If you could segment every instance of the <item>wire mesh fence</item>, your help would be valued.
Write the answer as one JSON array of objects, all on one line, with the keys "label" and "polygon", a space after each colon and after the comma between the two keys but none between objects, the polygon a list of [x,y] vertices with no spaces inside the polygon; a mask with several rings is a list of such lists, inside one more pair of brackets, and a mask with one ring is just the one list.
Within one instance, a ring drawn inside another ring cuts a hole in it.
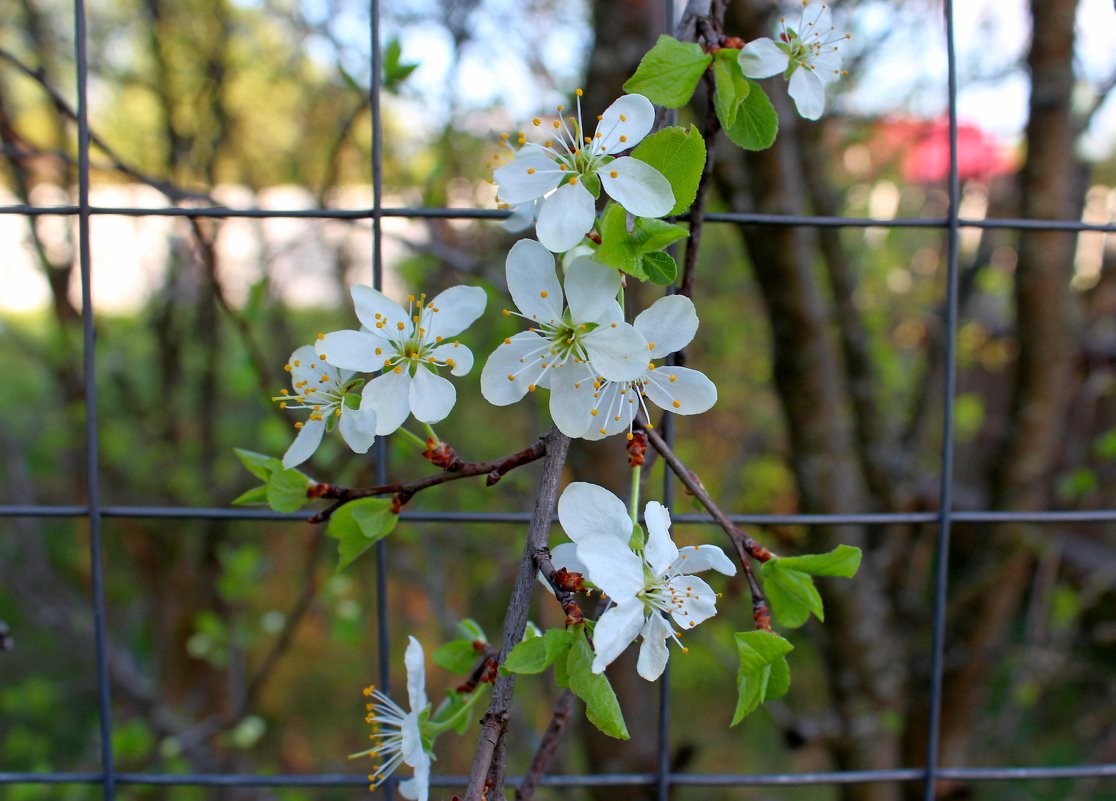
[{"label": "wire mesh fence", "polygon": [[[543,785],[559,787],[647,786],[666,800],[674,787],[741,787],[900,783],[924,786],[924,798],[932,800],[941,781],[1020,781],[1050,779],[1116,778],[1116,764],[959,768],[942,766],[939,752],[949,575],[950,533],[955,523],[1116,523],[1116,509],[1085,511],[1043,510],[1032,511],[956,510],[954,501],[955,419],[957,360],[959,241],[963,228],[1116,233],[1116,225],[1076,221],[1004,218],[972,219],[962,218],[958,158],[957,83],[953,4],[946,0],[943,8],[948,66],[949,122],[948,213],[943,217],[885,219],[719,212],[706,214],[706,222],[720,225],[795,226],[842,228],[919,228],[942,232],[947,244],[946,338],[938,506],[934,511],[895,513],[804,514],[730,514],[737,524],[821,526],[917,524],[937,526],[932,658],[925,768],[789,773],[697,773],[672,771],[668,749],[671,729],[669,671],[661,683],[656,771],[645,774],[548,775]],[[0,786],[79,784],[101,786],[106,801],[113,801],[120,786],[166,787],[363,787],[368,781],[360,774],[231,775],[186,773],[138,773],[119,770],[114,752],[113,703],[106,644],[106,569],[102,523],[110,519],[302,521],[304,516],[248,509],[124,505],[104,503],[100,454],[103,434],[98,420],[99,390],[95,372],[93,278],[97,256],[91,244],[90,222],[100,215],[208,218],[285,218],[367,220],[372,226],[372,285],[383,287],[383,219],[502,219],[505,212],[472,209],[383,207],[384,149],[381,110],[382,39],[379,1],[370,4],[372,208],[365,209],[262,209],[207,205],[159,208],[92,206],[90,198],[89,60],[85,0],[73,0],[77,94],[78,204],[49,206],[13,205],[0,208],[0,214],[25,216],[56,215],[76,217],[81,293],[87,503],[79,505],[0,505],[0,518],[74,518],[88,525],[95,668],[97,673],[100,770],[83,772],[0,772]],[[389,547],[382,541],[376,545],[375,597],[380,685],[390,687]],[[528,513],[403,511],[403,520],[436,524],[526,524]],[[380,438],[375,453],[377,483],[386,483],[389,471],[387,444]],[[460,776],[435,776],[433,787],[458,787],[464,783]],[[678,513],[672,518],[679,524],[707,523],[705,515]],[[664,485],[665,502],[670,506],[674,483],[668,479]],[[673,4],[666,0],[667,19],[675,18]]]}]

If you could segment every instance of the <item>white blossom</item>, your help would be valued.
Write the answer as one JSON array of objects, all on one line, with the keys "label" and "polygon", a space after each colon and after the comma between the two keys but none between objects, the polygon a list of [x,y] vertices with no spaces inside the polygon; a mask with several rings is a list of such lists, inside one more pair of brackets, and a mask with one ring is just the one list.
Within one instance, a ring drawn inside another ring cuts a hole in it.
[{"label": "white blossom", "polygon": [[600,673],[638,637],[643,638],[636,669],[643,678],[653,681],[661,675],[669,657],[666,641],[672,639],[681,646],[676,624],[685,632],[716,614],[716,593],[701,579],[691,574],[710,569],[732,576],[737,569],[720,548],[712,545],[677,547],[669,536],[670,515],[663,505],[653,500],[645,505],[646,543],[640,552],[630,547],[634,527],[624,503],[607,489],[577,481],[566,488],[558,503],[559,522],[573,543],[556,546],[551,557],[556,566],[579,572],[604,592],[614,604],[602,614],[593,631],[595,656],[591,670]]},{"label": "white blossom", "polygon": [[825,86],[838,80],[842,73],[839,44],[849,38],[850,34],[838,33],[833,25],[829,8],[825,3],[811,5],[809,0],[803,0],[803,9],[796,26],[788,26],[785,18],[780,18],[777,41],[763,37],[749,43],[739,52],[738,61],[744,74],[751,78],[763,78],[782,73],[789,79],[789,93],[802,117],[813,120],[819,119],[824,109]]},{"label": "white blossom", "polygon": [[282,459],[284,468],[290,469],[308,460],[318,448],[325,433],[337,426],[343,438],[354,452],[360,454],[366,453],[374,441],[376,433],[376,413],[362,401],[358,406],[355,391],[359,384],[353,380],[354,374],[351,370],[341,370],[327,363],[313,346],[303,346],[294,351],[284,368],[291,376],[293,393],[285,389],[275,399],[284,410],[309,410],[308,420],[295,422],[298,433]]},{"label": "white blossom", "polygon": [[521,317],[532,323],[530,329],[508,338],[491,354],[481,374],[482,395],[496,406],[510,405],[541,386],[550,390],[550,410],[557,427],[569,436],[582,436],[589,422],[592,395],[579,391],[600,376],[617,381],[631,381],[645,371],[646,340],[624,318],[616,299],[620,278],[619,273],[584,256],[574,260],[566,271],[564,292],[556,274],[554,255],[536,241],[523,239],[514,245],[506,261],[508,289]]},{"label": "white blossom", "polygon": [[372,700],[366,705],[367,713],[365,720],[373,727],[370,737],[374,744],[371,749],[350,755],[349,759],[368,756],[380,764],[368,778],[373,790],[392,774],[401,763],[413,767],[413,778],[402,781],[399,786],[400,795],[412,801],[428,801],[430,768],[432,756],[424,743],[422,721],[429,713],[430,708],[425,689],[425,673],[423,649],[417,639],[411,636],[405,654],[405,663],[410,711],[405,711],[388,696],[371,685],[364,690],[364,695]]},{"label": "white blossom", "polygon": [[648,342],[646,370],[632,381],[616,381],[599,378],[591,384],[584,384],[578,392],[592,393],[591,418],[583,436],[587,439],[596,440],[627,430],[629,438],[636,413],[642,410],[645,418],[650,419],[647,408],[648,401],[666,411],[684,415],[698,414],[707,411],[717,400],[717,387],[701,372],[686,367],[655,365],[655,360],[664,358],[688,345],[696,334],[698,319],[693,302],[681,294],[662,297],[635,318],[633,326]]},{"label": "white blossom", "polygon": [[487,299],[483,289],[461,285],[449,288],[432,299],[409,297],[406,309],[368,285],[355,285],[351,291],[357,316],[363,327],[358,331],[340,331],[327,334],[319,343],[321,359],[340,368],[365,372],[383,369],[383,373],[364,386],[361,404],[375,411],[377,420],[376,434],[385,435],[395,431],[412,413],[419,422],[434,423],[445,418],[455,405],[456,392],[452,384],[437,371],[447,368],[455,377],[468,373],[474,363],[471,351],[454,338],[477,319],[484,310]]},{"label": "white blossom", "polygon": [[[564,107],[558,106],[559,115],[553,122],[553,136],[542,144],[529,142],[521,135],[521,148],[512,162],[495,170],[494,178],[499,187],[499,199],[513,208],[541,198],[536,228],[539,242],[553,252],[563,252],[577,245],[592,227],[595,219],[595,195],[584,184],[599,182],[605,193],[632,214],[641,217],[660,217],[669,214],[675,203],[670,183],[657,169],[635,158],[617,155],[637,145],[650,131],[654,122],[654,108],[647,98],[634,94],[621,96],[600,116],[594,134],[588,137],[582,124],[579,88],[577,117],[563,117]],[[543,120],[535,117],[534,126],[542,128]]]}]

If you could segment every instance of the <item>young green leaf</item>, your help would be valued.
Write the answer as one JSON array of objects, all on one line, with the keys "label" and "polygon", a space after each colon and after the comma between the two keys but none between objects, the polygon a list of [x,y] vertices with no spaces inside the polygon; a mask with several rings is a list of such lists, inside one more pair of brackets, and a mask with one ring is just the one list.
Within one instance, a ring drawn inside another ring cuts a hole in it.
[{"label": "young green leaf", "polygon": [[234,452],[248,471],[263,481],[267,482],[274,471],[283,470],[281,460],[255,452],[244,449],[236,448]]},{"label": "young green leaf", "polygon": [[278,512],[289,513],[296,511],[310,501],[307,493],[308,488],[313,482],[306,475],[295,469],[279,469],[272,473],[267,484],[267,502],[272,509]]},{"label": "young green leaf", "polygon": [[614,738],[626,740],[630,737],[616,696],[607,678],[602,674],[594,674],[591,669],[593,654],[586,638],[579,629],[576,633],[566,661],[569,687],[586,705],[586,715],[589,721],[604,733]]},{"label": "young green leaf", "polygon": [[656,168],[670,182],[676,202],[669,215],[681,214],[689,208],[695,199],[698,185],[706,162],[706,150],[704,142],[696,127],[691,125],[689,130],[677,126],[667,127],[646,138],[632,151],[631,156]]},{"label": "young green leaf", "polygon": [[231,502],[234,505],[267,504],[267,485],[261,485],[248,490],[243,493]]},{"label": "young green leaf", "polygon": [[830,576],[850,578],[856,574],[861,562],[861,549],[846,545],[840,545],[829,553],[787,557],[783,557],[777,560],[783,568],[789,568],[815,576]]},{"label": "young green leaf", "polygon": [[781,559],[772,559],[762,565],[764,589],[776,619],[783,625],[793,629],[805,624],[811,612],[820,620],[825,620],[822,600],[809,574],[790,568],[783,567]]},{"label": "young green leaf", "polygon": [[488,642],[488,639],[482,627],[474,620],[470,618],[465,618],[457,623],[458,638],[470,641],[475,641]]},{"label": "young green leaf", "polygon": [[474,647],[472,642],[460,639],[455,639],[438,647],[433,653],[433,660],[438,666],[451,673],[458,675],[468,675],[473,669],[476,664],[480,654]]},{"label": "young green leaf", "polygon": [[666,35],[661,35],[655,45],[641,60],[634,75],[623,85],[624,91],[644,95],[653,103],[668,108],[678,108],[686,104],[692,96],[699,81],[712,60],[712,56],[704,52],[700,46],[694,43],[684,43]]},{"label": "young green leaf", "polygon": [[565,655],[570,648],[573,640],[573,630],[561,629],[548,629],[543,636],[525,640],[517,645],[509,654],[504,666],[508,672],[520,674],[538,674]]},{"label": "young green leaf", "polygon": [[330,518],[325,534],[338,540],[339,561],[337,570],[341,571],[367,550],[376,542],[389,534],[398,520],[398,515],[391,511],[392,505],[390,499],[370,498],[362,498],[346,504],[337,509]]},{"label": "young green leaf", "polygon": [[[750,93],[751,85],[743,74],[736,57],[739,51],[732,49],[724,49],[718,53],[713,65],[714,85],[714,107],[723,128],[728,129],[735,124],[739,107]],[[722,57],[727,53],[732,55],[728,57]]]},{"label": "young green leaf", "polygon": [[789,688],[789,667],[786,663],[785,657],[794,647],[779,635],[764,631],[739,632],[735,635],[739,659],[738,678],[739,697],[731,724],[736,725],[759,706],[763,701],[780,697]]},{"label": "young green leaf", "polygon": [[737,106],[736,117],[731,126],[725,126],[724,130],[731,140],[743,149],[756,151],[768,148],[774,142],[778,129],[778,117],[769,99],[760,87],[752,81],[745,81],[749,86],[749,92]]},{"label": "young green leaf", "polygon": [[653,252],[642,255],[642,267],[651,282],[660,286],[668,286],[674,283],[677,277],[678,269],[677,263],[672,256],[664,252]]}]

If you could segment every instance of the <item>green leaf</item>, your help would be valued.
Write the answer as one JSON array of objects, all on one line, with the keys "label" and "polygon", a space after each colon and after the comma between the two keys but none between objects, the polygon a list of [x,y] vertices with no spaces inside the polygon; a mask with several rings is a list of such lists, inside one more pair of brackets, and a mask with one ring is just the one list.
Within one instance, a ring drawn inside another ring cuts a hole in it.
[{"label": "green leaf", "polygon": [[383,87],[389,91],[395,91],[402,82],[418,67],[418,63],[406,63],[401,61],[402,47],[398,38],[394,38],[385,46],[383,62]]},{"label": "green leaf", "polygon": [[607,678],[602,674],[594,674],[591,669],[593,654],[585,636],[578,630],[566,661],[568,675],[569,687],[586,705],[586,715],[589,721],[604,733],[614,738],[626,740],[630,737],[616,696]]},{"label": "green leaf", "polygon": [[595,173],[583,174],[581,180],[582,185],[590,192],[594,199],[599,199],[601,191],[601,182],[599,177]]},{"label": "green leaf", "polygon": [[656,219],[636,218],[631,233],[627,229],[627,213],[619,204],[609,203],[606,207],[599,224],[602,241],[595,255],[598,261],[642,280],[649,280],[643,256],[656,252],[689,235],[684,227]]},{"label": "green leaf", "polygon": [[338,540],[339,563],[337,569],[339,573],[375,543],[390,533],[398,520],[398,515],[391,511],[391,503],[390,499],[362,498],[343,505],[332,514],[325,534]]},{"label": "green leaf", "polygon": [[540,673],[566,653],[571,646],[573,639],[573,631],[564,629],[548,629],[542,637],[531,638],[520,643],[510,652],[504,666],[507,672],[521,674],[535,674]]},{"label": "green leaf", "polygon": [[773,559],[763,564],[764,589],[776,618],[781,624],[790,628],[796,628],[804,624],[812,612],[819,620],[824,620],[824,612],[821,598],[809,574],[782,566],[783,559]]},{"label": "green leaf", "polygon": [[668,286],[674,283],[677,277],[678,271],[677,263],[672,256],[664,252],[653,252],[642,255],[642,266],[650,281],[658,286]]},{"label": "green leaf", "polygon": [[273,510],[286,513],[295,512],[310,501],[307,493],[308,487],[314,482],[306,475],[295,469],[279,470],[271,474],[266,490],[267,502]]},{"label": "green leaf", "polygon": [[714,97],[715,110],[723,128],[728,129],[736,122],[739,105],[750,95],[751,86],[742,72],[737,59],[740,50],[726,48],[719,51],[713,65],[714,83],[715,88]]},{"label": "green leaf", "polygon": [[789,667],[786,663],[785,657],[794,647],[780,635],[764,631],[739,632],[735,635],[739,659],[738,678],[738,700],[731,725],[736,725],[759,706],[763,701],[779,697],[789,688]]},{"label": "green leaf", "polygon": [[778,129],[778,120],[777,115],[768,97],[756,83],[746,79],[749,89],[748,93],[737,106],[735,121],[729,126],[724,127],[725,132],[734,143],[746,150],[763,150],[771,146],[775,139]]},{"label": "green leaf", "polygon": [[678,108],[686,104],[692,96],[699,81],[712,60],[712,56],[704,52],[700,46],[694,43],[683,43],[667,35],[662,35],[651,50],[642,58],[634,75],[623,85],[624,91],[644,95],[653,103],[668,108]]},{"label": "green leaf", "polygon": [[458,675],[468,675],[476,664],[480,653],[475,649],[472,642],[460,639],[455,639],[438,647],[433,653],[433,660],[438,666],[451,673]]},{"label": "green leaf", "polygon": [[689,130],[677,126],[667,127],[646,138],[632,151],[631,156],[648,164],[663,174],[671,184],[676,204],[667,216],[681,214],[689,208],[695,199],[698,185],[706,162],[706,150],[704,141],[697,128],[691,124]]},{"label": "green leaf", "polygon": [[862,555],[860,549],[852,546],[840,545],[829,553],[788,557],[783,557],[777,560],[783,568],[789,568],[815,576],[832,576],[850,578],[855,575],[860,565]]},{"label": "green leaf", "polygon": [[266,504],[268,499],[267,492],[267,485],[260,485],[245,492],[232,501],[232,505]]},{"label": "green leaf", "polygon": [[483,628],[474,620],[470,618],[465,618],[458,622],[457,627],[459,638],[471,641],[489,642]]},{"label": "green leaf", "polygon": [[274,471],[283,470],[281,460],[252,451],[236,448],[234,452],[245,467],[255,476],[263,481],[267,482]]}]

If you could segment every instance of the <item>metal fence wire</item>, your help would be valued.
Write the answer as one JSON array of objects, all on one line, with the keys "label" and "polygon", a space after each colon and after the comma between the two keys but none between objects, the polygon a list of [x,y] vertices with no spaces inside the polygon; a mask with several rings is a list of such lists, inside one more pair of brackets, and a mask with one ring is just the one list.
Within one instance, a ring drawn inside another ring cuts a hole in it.
[{"label": "metal fence wire", "polygon": [[[953,484],[958,312],[959,233],[964,228],[1116,233],[1116,225],[1036,219],[961,219],[953,0],[943,0],[948,72],[949,155],[948,212],[944,218],[890,219],[727,213],[708,213],[705,218],[709,223],[778,226],[918,228],[943,229],[948,245],[947,326],[939,504],[936,511],[913,513],[730,515],[737,524],[827,526],[851,524],[937,524],[931,676],[925,768],[798,773],[712,774],[671,772],[668,752],[670,671],[661,679],[657,770],[646,774],[547,775],[542,784],[559,787],[645,786],[653,788],[660,801],[667,799],[673,786],[733,787],[827,785],[866,783],[922,783],[926,801],[934,800],[939,781],[1009,781],[1116,778],[1116,764],[963,768],[949,768],[939,765],[939,734],[943,694],[943,658],[951,526],[955,523],[1116,523],[1116,510],[1010,512],[953,510]],[[16,205],[0,208],[0,213],[18,215],[63,215],[76,216],[81,280],[87,487],[87,505],[0,505],[0,517],[84,519],[88,524],[100,740],[100,771],[90,772],[0,772],[0,788],[27,785],[100,785],[105,801],[114,801],[119,785],[194,787],[365,787],[367,778],[358,774],[247,775],[138,773],[118,771],[113,752],[112,701],[107,662],[104,558],[101,523],[108,518],[202,520],[303,520],[303,516],[248,509],[102,505],[98,392],[95,371],[90,222],[94,215],[192,217],[222,219],[239,217],[365,220],[371,221],[373,285],[380,289],[383,280],[382,223],[383,218],[500,219],[507,213],[493,210],[382,207],[383,134],[380,114],[382,61],[379,0],[370,0],[372,159],[373,208],[356,210],[268,210],[219,207],[163,208],[92,207],[90,201],[90,131],[88,109],[87,13],[85,0],[73,0],[77,89],[78,204],[69,206]],[[390,684],[385,542],[376,544],[376,604],[380,685]],[[402,512],[405,520],[436,523],[527,523],[527,513]],[[376,442],[377,483],[387,483],[387,450],[383,437]],[[435,776],[433,787],[459,787],[467,780],[460,776]],[[675,514],[676,523],[708,522],[704,515]],[[673,484],[668,475],[663,499],[669,506]],[[664,0],[667,19],[674,19],[674,3]],[[391,780],[380,793],[393,794]]]}]

